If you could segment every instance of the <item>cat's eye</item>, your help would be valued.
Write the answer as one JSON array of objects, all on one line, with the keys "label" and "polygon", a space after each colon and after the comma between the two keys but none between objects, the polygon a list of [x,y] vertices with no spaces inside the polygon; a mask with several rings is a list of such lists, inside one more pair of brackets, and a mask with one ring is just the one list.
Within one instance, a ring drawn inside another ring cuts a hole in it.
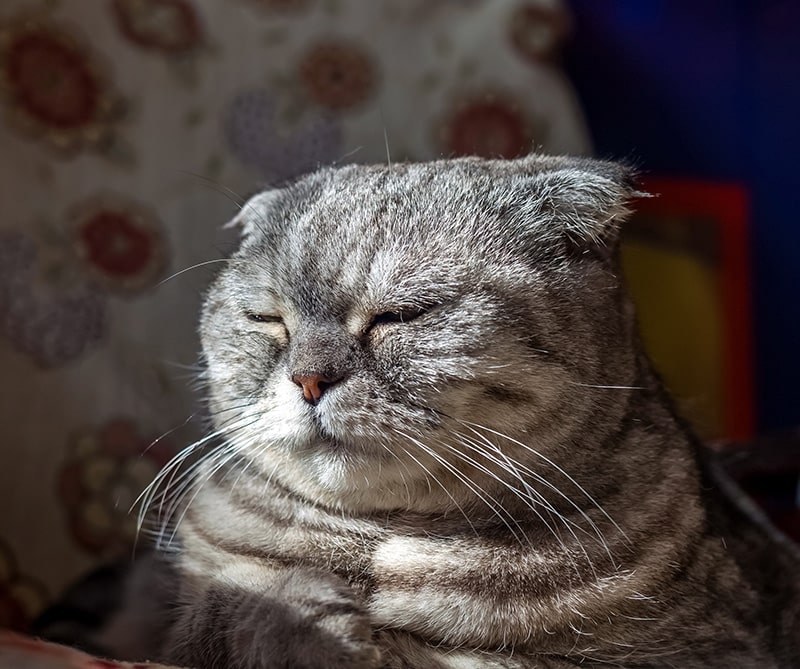
[{"label": "cat's eye", "polygon": [[398,323],[407,323],[423,315],[428,310],[418,307],[409,307],[380,313],[374,316],[369,323],[368,329],[385,324]]},{"label": "cat's eye", "polygon": [[250,321],[258,323],[273,323],[282,324],[283,320],[280,316],[269,314],[265,314],[253,312],[246,312],[246,316]]}]

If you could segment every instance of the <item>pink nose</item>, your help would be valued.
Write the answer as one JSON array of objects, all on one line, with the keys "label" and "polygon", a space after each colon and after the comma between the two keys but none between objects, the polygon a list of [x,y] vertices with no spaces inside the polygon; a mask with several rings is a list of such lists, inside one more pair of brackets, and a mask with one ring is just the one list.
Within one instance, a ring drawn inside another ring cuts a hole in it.
[{"label": "pink nose", "polygon": [[292,381],[303,389],[303,395],[305,400],[313,404],[317,402],[328,388],[335,383],[335,381],[320,373],[292,374]]}]

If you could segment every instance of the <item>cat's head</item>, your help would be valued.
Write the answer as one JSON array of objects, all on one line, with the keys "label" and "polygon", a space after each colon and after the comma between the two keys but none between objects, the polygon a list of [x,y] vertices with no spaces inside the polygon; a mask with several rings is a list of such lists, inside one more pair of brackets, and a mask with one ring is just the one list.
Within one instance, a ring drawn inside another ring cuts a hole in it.
[{"label": "cat's head", "polygon": [[326,169],[250,199],[234,222],[242,227],[242,245],[210,289],[203,312],[201,331],[213,421],[257,468],[320,502],[354,508],[436,508],[477,493],[482,478],[514,467],[538,468],[540,457],[557,460],[565,449],[579,448],[587,428],[600,434],[616,417],[616,400],[594,386],[631,386],[634,379],[633,318],[618,279],[615,252],[619,227],[633,192],[625,168],[598,161],[533,155],[516,161],[453,160],[419,164]]}]

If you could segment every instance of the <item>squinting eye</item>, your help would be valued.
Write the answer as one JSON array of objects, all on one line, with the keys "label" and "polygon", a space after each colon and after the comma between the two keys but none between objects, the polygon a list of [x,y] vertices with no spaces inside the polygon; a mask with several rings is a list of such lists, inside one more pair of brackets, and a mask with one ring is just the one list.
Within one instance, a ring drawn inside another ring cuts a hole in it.
[{"label": "squinting eye", "polygon": [[245,312],[248,320],[259,323],[276,323],[283,324],[283,319],[279,316],[266,314],[262,314],[251,312]]},{"label": "squinting eye", "polygon": [[413,320],[424,314],[427,311],[423,308],[404,308],[393,311],[389,311],[381,313],[373,317],[369,325],[369,329],[383,324],[398,323],[405,323]]}]

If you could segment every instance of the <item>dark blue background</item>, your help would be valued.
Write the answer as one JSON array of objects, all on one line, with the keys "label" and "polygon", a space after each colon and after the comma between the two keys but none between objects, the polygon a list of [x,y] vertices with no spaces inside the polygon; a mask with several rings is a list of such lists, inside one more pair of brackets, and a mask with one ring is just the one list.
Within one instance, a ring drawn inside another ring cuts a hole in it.
[{"label": "dark blue background", "polygon": [[800,424],[800,176],[797,165],[800,153],[800,0],[571,0],[575,21],[573,38],[567,54],[567,65],[585,109],[599,156],[630,159],[649,173],[741,182],[749,188],[752,202],[751,255],[754,283],[755,370],[758,429],[764,431]]}]

